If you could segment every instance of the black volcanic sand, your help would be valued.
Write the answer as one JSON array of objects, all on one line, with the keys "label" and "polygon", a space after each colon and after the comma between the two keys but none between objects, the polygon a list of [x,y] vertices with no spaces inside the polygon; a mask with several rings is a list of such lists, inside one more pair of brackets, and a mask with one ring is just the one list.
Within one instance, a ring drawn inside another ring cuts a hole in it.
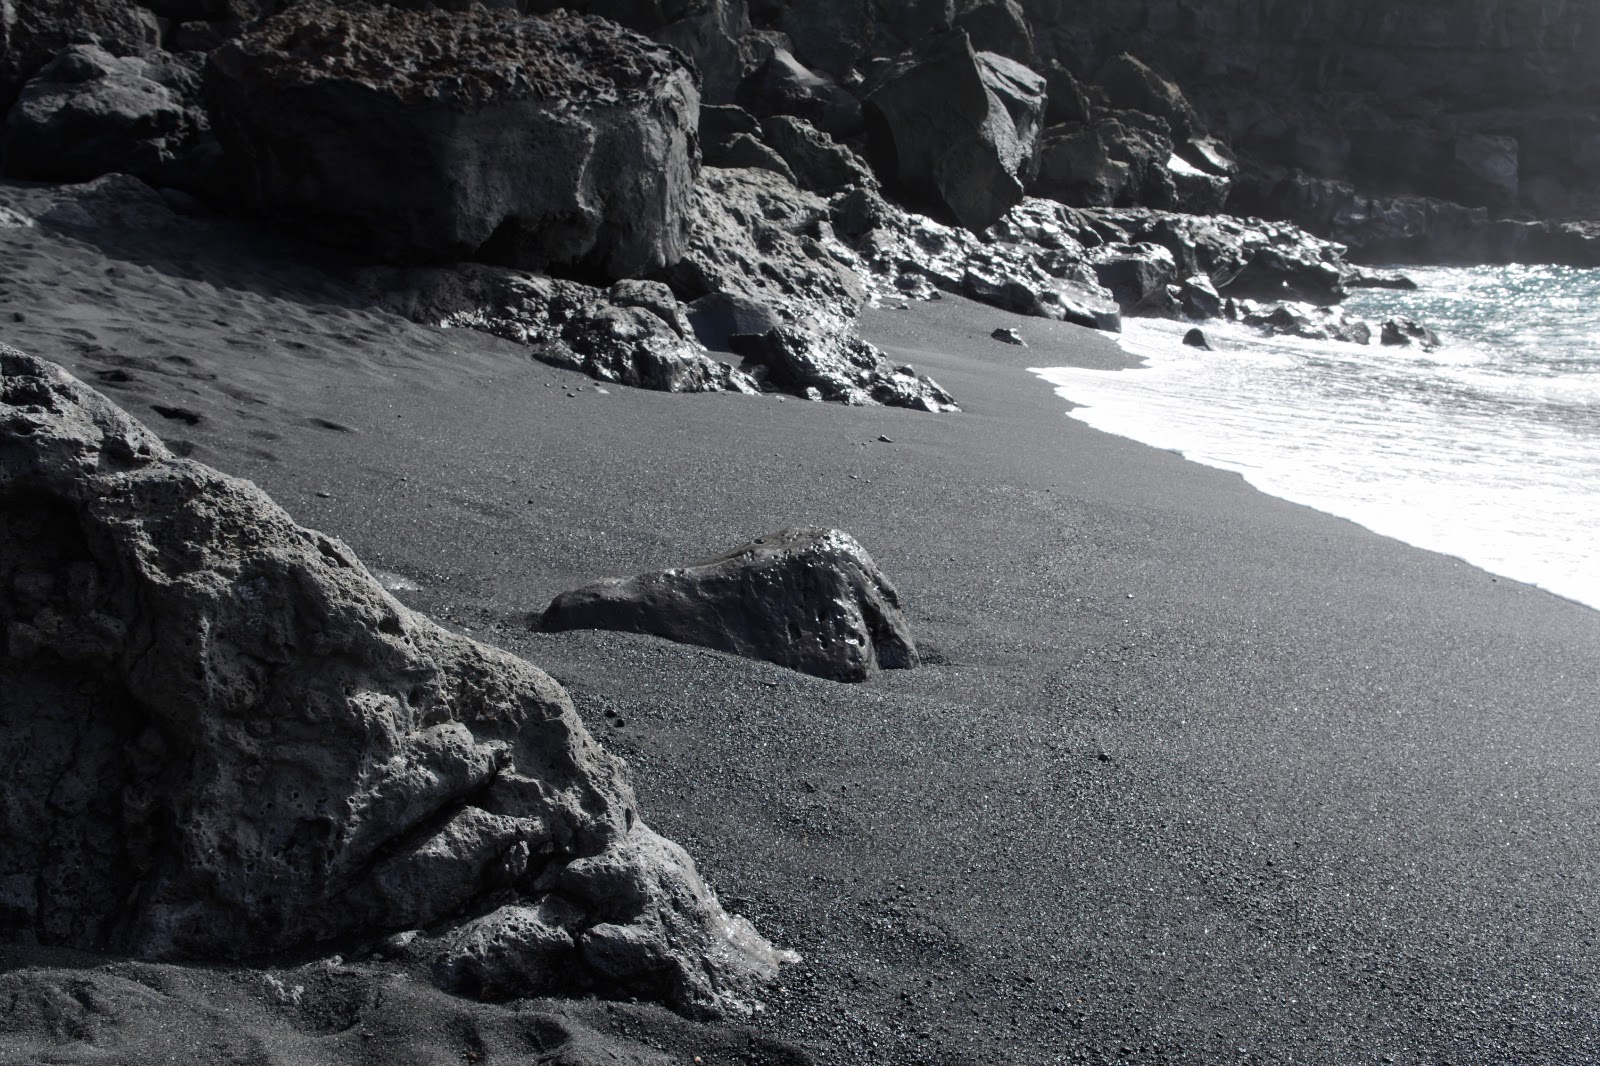
[{"label": "black volcanic sand", "polygon": [[[1579,1062],[1600,1057],[1596,924],[1600,898],[1600,613],[1253,491],[1240,479],[1083,427],[1028,366],[1128,364],[1103,336],[950,299],[866,316],[868,337],[954,391],[966,411],[947,416],[738,396],[672,396],[605,386],[534,363],[517,346],[464,331],[433,331],[357,307],[337,282],[295,263],[308,252],[220,229],[208,234],[64,239],[39,230],[0,230],[0,336],[95,383],[193,457],[257,481],[302,522],[343,537],[415,607],[543,665],[568,686],[591,729],[629,760],[647,820],[688,848],[728,905],[804,957],[747,1028],[690,1026],[653,1007],[601,1004],[481,1007],[430,991],[373,963],[338,967],[338,980],[405,989],[345,1010],[302,971],[273,971],[312,997],[290,1012],[254,969],[166,969],[167,1036],[139,1027],[122,1059],[101,1057],[64,1029],[61,1061],[150,1061],[189,1048],[181,1020],[202,1012],[250,1036],[196,1061],[346,1062],[546,1061],[510,1037],[516,1010],[568,1011],[599,1044],[567,1043],[566,1062],[665,1049],[658,1061],[791,1062],[780,1041],[824,1063],[1038,1063],[1064,1061]],[[637,635],[532,633],[527,622],[556,592],[595,578],[699,560],[781,525],[837,525],[859,538],[899,588],[928,664],[851,687]],[[37,1061],[20,1050],[0,1018],[0,1062]],[[999,326],[1018,328],[1030,348],[990,339]]]}]

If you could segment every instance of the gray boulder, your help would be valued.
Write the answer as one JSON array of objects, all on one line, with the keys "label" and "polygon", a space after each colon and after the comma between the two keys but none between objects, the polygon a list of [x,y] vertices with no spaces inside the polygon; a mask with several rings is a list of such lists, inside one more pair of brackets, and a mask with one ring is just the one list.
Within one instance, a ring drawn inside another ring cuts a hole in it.
[{"label": "gray boulder", "polygon": [[[0,347],[0,697],[0,931],[48,944],[166,959],[223,959],[311,952],[426,927],[412,949],[449,981],[493,972],[508,955],[523,960],[523,987],[651,997],[696,1014],[736,1009],[757,983],[773,975],[780,956],[702,886],[687,856],[643,826],[619,763],[590,738],[558,684],[519,658],[443,630],[390,597],[340,541],[298,525],[253,485],[172,455],[154,434],[54,365]],[[540,924],[505,921],[482,937],[461,916],[502,913],[505,907],[533,909]]]},{"label": "gray boulder", "polygon": [[812,67],[836,76],[846,75],[870,48],[876,19],[871,0],[803,0],[788,7],[780,26],[794,44],[798,53]]},{"label": "gray boulder", "polygon": [[742,41],[751,30],[746,0],[701,0],[696,3],[663,5],[672,8],[689,8],[682,16],[653,31],[651,35],[656,42],[676,48],[692,61],[701,77],[701,92],[705,101],[715,104],[733,103],[739,82],[745,72]]},{"label": "gray boulder", "polygon": [[704,160],[708,166],[730,169],[763,169],[779,175],[791,184],[800,184],[783,156],[752,134],[735,134],[716,154],[707,153]]},{"label": "gray boulder", "polygon": [[1165,296],[1167,286],[1177,280],[1177,268],[1172,254],[1160,245],[1146,243],[1134,244],[1109,243],[1092,250],[1088,255],[1100,283],[1110,290],[1124,312],[1149,309],[1155,301]]},{"label": "gray boulder", "polygon": [[773,116],[761,121],[764,142],[784,160],[795,181],[802,188],[825,196],[853,186],[877,187],[877,180],[866,163],[853,151],[803,120],[788,116]]},{"label": "gray boulder", "polygon": [[875,670],[914,667],[920,659],[900,609],[898,594],[855,539],[838,530],[812,528],[773,532],[703,563],[625,579],[610,579],[556,596],[539,621],[545,630],[593,628],[645,633],[776,663],[807,674],[842,681],[863,681]]},{"label": "gray boulder", "polygon": [[1033,66],[1035,41],[1028,18],[1017,0],[983,0],[961,11],[954,24],[969,35],[974,50],[998,54],[1027,66]]},{"label": "gray boulder", "polygon": [[363,285],[375,302],[411,320],[428,325],[476,329],[528,346],[536,360],[584,373],[601,381],[666,392],[757,391],[754,380],[706,352],[670,289],[660,282],[625,280],[605,289],[479,263],[442,268],[379,269],[365,273]]},{"label": "gray boulder", "polygon": [[204,137],[208,123],[198,105],[199,74],[180,63],[114,56],[98,45],[70,45],[29,82],[6,118],[1,146],[8,175],[32,180],[82,183],[109,173],[126,173],[160,184],[198,185],[204,182],[203,170],[214,154],[214,143]]},{"label": "gray boulder", "polygon": [[1155,116],[1165,121],[1176,138],[1183,139],[1200,131],[1201,125],[1193,107],[1175,84],[1163,78],[1134,56],[1125,52],[1109,59],[1099,71],[1095,80],[1104,90],[1111,107]]},{"label": "gray boulder", "polygon": [[695,191],[693,222],[685,255],[662,276],[687,303],[716,292],[737,295],[766,306],[788,324],[795,325],[822,317],[853,323],[866,299],[861,280],[830,248],[829,203],[767,170],[705,167]]},{"label": "gray boulder", "polygon": [[[830,204],[763,169],[725,170],[708,167],[702,172],[689,251],[664,277],[681,300],[716,310],[705,329],[749,361],[745,367],[762,387],[805,394],[814,389],[818,398],[853,404],[883,404],[932,411],[954,410],[953,399],[931,379],[893,366],[878,350],[858,337],[858,317],[867,297],[857,258],[834,234],[829,223]],[[731,334],[720,323],[733,305],[746,322],[777,322],[759,334]],[[701,302],[714,295],[736,299],[715,304]]]},{"label": "gray boulder", "polygon": [[867,189],[855,188],[834,197],[834,219],[850,218],[853,246],[878,298],[926,298],[938,291],[954,292],[1015,313],[1067,321],[1102,330],[1120,331],[1121,314],[1112,294],[1101,285],[1087,259],[1083,238],[1094,235],[1068,208],[1043,200],[1026,200],[981,235],[898,209]]},{"label": "gray boulder", "polygon": [[812,398],[860,406],[871,405],[894,406],[935,413],[959,410],[954,398],[930,378],[920,374],[910,365],[895,367],[877,348],[845,329],[778,326],[758,335],[731,335],[730,345],[753,364],[747,367],[759,383]]},{"label": "gray boulder", "polygon": [[736,95],[736,103],[756,116],[788,115],[805,120],[834,137],[847,138],[861,131],[863,120],[862,107],[855,97],[841,88],[832,80],[810,70],[784,49],[775,47],[764,62],[740,82]]},{"label": "gray boulder", "polygon": [[67,45],[94,40],[116,56],[146,55],[156,51],[160,42],[160,25],[155,13],[129,0],[3,0],[0,4],[0,113],[9,108],[25,84]]},{"label": "gray boulder", "polygon": [[1441,340],[1432,329],[1408,317],[1396,316],[1385,320],[1381,325],[1380,341],[1385,346],[1409,347],[1416,346],[1425,351],[1431,351],[1441,346]]},{"label": "gray boulder", "polygon": [[1349,315],[1340,308],[1320,306],[1297,302],[1248,309],[1240,318],[1243,323],[1254,327],[1269,335],[1287,335],[1316,340],[1333,340],[1366,345],[1371,342],[1371,326],[1364,321]]},{"label": "gray boulder", "polygon": [[1041,139],[1038,169],[1028,188],[1031,194],[1073,206],[1113,206],[1122,200],[1124,192],[1133,181],[1130,164],[1113,158],[1095,126],[1063,125],[1047,129]]},{"label": "gray boulder", "polygon": [[314,1],[293,6],[212,55],[207,75],[208,108],[247,199],[261,209],[297,222],[321,238],[355,245],[379,258],[401,261],[483,258],[533,269],[569,266],[612,278],[637,276],[673,263],[684,252],[696,165],[695,136],[700,102],[693,74],[672,51],[595,16],[531,18],[475,6],[464,12],[410,11]]},{"label": "gray boulder", "polygon": [[1020,64],[993,53],[975,53],[965,33],[960,30],[934,38],[898,59],[881,75],[866,101],[872,152],[880,177],[914,207],[976,231],[986,228],[1020,202],[1037,166],[1036,145],[1045,105],[1045,79]]}]

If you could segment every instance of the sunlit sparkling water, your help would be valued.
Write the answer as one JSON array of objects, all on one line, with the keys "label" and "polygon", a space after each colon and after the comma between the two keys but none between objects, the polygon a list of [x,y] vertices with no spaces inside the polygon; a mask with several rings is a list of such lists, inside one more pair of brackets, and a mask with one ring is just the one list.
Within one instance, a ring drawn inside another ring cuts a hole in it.
[{"label": "sunlit sparkling water", "polygon": [[1412,317],[1439,331],[1446,345],[1431,353],[1404,348],[1261,338],[1253,329],[1213,324],[1203,327],[1216,351],[1205,352],[1180,345],[1188,324],[1128,319],[1121,344],[1149,366],[1120,372],[1051,367],[1035,370],[1076,406],[1070,414],[1096,428],[1179,453],[1192,460],[1238,473],[1265,492],[1356,521],[1372,530],[1600,608],[1600,275],[1600,270],[1515,266],[1406,269],[1420,287],[1417,292],[1363,291],[1346,303],[1347,310],[1376,324],[1392,314]]}]

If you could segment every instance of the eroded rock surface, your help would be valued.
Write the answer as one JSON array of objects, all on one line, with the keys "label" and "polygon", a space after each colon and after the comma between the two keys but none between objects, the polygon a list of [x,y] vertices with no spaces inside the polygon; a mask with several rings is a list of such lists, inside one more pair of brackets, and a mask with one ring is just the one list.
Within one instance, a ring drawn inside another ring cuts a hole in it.
[{"label": "eroded rock surface", "polygon": [[[746,369],[765,387],[807,393],[813,389],[817,398],[856,404],[875,403],[934,411],[953,410],[955,400],[933,381],[905,367],[895,367],[876,348],[859,338],[857,320],[867,295],[858,257],[833,233],[830,204],[767,170],[705,168],[697,191],[697,209],[688,254],[664,276],[680,298],[706,308],[712,326],[700,335],[712,343],[722,341],[747,360]],[[760,334],[735,334],[721,326],[736,310],[740,322],[775,322]],[[712,296],[728,298],[700,303]]]},{"label": "eroded rock surface", "polygon": [[[779,955],[702,886],[687,856],[643,826],[619,764],[586,733],[562,688],[525,661],[441,629],[388,596],[341,542],[298,525],[253,485],[172,455],[150,431],[54,365],[0,346],[0,833],[0,930],[52,944],[176,960],[270,955],[423,928],[411,949],[447,981],[488,993],[532,988],[649,997],[695,1013],[736,1008],[757,982],[773,974]],[[515,986],[501,972],[517,958]]]},{"label": "eroded rock surface", "polygon": [[528,346],[539,361],[581,372],[603,381],[667,392],[758,391],[755,382],[725,361],[713,358],[697,339],[685,313],[667,286],[659,282],[628,280],[605,289],[478,263],[454,267],[373,270],[365,276],[365,287],[381,305],[414,321],[428,325],[476,329]]},{"label": "eroded rock surface", "polygon": [[85,182],[116,171],[158,182],[194,186],[202,183],[212,143],[203,138],[207,120],[198,107],[199,71],[180,61],[114,56],[99,45],[68,46],[29,82],[5,120],[2,147],[8,175],[42,181]]},{"label": "eroded rock surface", "polygon": [[694,143],[700,101],[695,78],[675,52],[601,18],[557,14],[539,19],[476,6],[464,12],[412,11],[314,1],[294,6],[213,54],[208,73],[208,107],[247,199],[267,211],[294,220],[320,238],[355,245],[382,258],[403,261],[481,258],[533,269],[570,266],[613,279],[640,275],[676,262],[686,245],[697,158]]},{"label": "eroded rock surface", "polygon": [[773,662],[807,674],[843,681],[862,681],[877,669],[912,668],[920,659],[900,609],[898,594],[857,541],[837,529],[789,529],[767,534],[704,563],[622,579],[608,579],[557,596],[543,613],[540,623],[545,630],[589,628],[645,633]]},{"label": "eroded rock surface", "polygon": [[865,103],[880,176],[913,206],[976,231],[987,228],[1020,202],[1037,165],[1036,144],[1045,108],[1045,79],[1017,62],[992,53],[975,52],[965,32],[956,31],[930,40],[899,59],[881,75]]}]

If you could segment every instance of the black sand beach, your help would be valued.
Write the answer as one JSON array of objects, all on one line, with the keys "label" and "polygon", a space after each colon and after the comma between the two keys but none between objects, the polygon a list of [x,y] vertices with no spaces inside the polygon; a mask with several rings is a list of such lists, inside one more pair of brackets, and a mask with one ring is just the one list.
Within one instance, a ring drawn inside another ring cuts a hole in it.
[{"label": "black sand beach", "polygon": [[[305,249],[261,247],[224,229],[198,236],[73,240],[30,229],[0,230],[0,320],[7,343],[61,363],[197,459],[256,481],[301,522],[341,537],[413,607],[545,667],[568,687],[591,730],[629,761],[646,819],[690,850],[727,905],[803,956],[744,1032],[682,1024],[654,1007],[571,1007],[598,1027],[643,1034],[676,1060],[785,1062],[778,1041],[819,1062],[1586,1062],[1600,1056],[1595,942],[1600,889],[1600,613],[1255,492],[1240,479],[1077,425],[1029,366],[1127,364],[1104,335],[950,299],[867,315],[867,338],[941,382],[965,408],[952,416],[733,395],[678,396],[606,386],[532,362],[518,346],[466,331],[436,331],[355,307],[340,285],[292,265]],[[643,636],[532,632],[527,621],[557,592],[593,578],[691,562],[783,525],[834,525],[857,536],[899,588],[926,665],[846,686]],[[525,1061],[488,1037],[493,1006],[429,1015],[449,998],[429,991],[401,1011],[355,1013],[351,1026],[430,1032],[437,1045],[306,1034],[292,1018],[238,1009],[256,1044],[209,1054],[166,1031],[93,1061],[149,1061],[187,1049],[190,1061]],[[158,1009],[227,1010],[233,978],[184,978]],[[990,339],[997,326],[1019,328],[1027,349]]]}]

